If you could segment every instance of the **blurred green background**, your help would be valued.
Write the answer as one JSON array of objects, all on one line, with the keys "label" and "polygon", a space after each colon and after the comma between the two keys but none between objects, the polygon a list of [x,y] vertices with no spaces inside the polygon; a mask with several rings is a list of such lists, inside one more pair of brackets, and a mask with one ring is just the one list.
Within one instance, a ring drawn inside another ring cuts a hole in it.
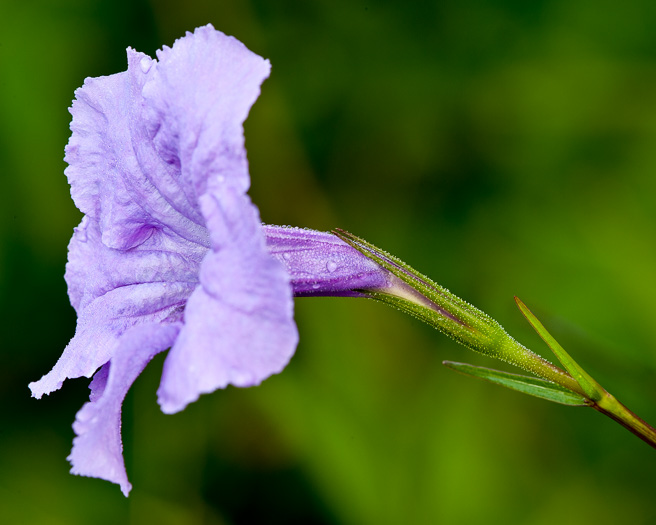
[{"label": "blurred green background", "polygon": [[217,391],[174,416],[160,414],[155,397],[163,356],[139,378],[124,404],[123,433],[127,470],[135,489],[127,500],[112,483],[68,475],[73,416],[87,398],[87,380],[69,381],[62,390],[40,401],[30,399],[27,384],[50,369],[74,331],[75,319],[63,279],[67,242],[80,216],[69,197],[62,157],[69,133],[68,106],[84,78],[124,71],[126,46],[150,53],[208,21],[272,61],[273,71],[245,126],[254,197],[266,222],[324,229],[343,227],[389,251],[498,319],[514,337],[546,356],[548,352],[514,307],[513,294],[521,297],[568,350],[617,397],[645,419],[656,424],[656,204],[656,4],[653,0],[421,1],[332,0],[310,1],[0,0],[0,284],[3,343],[0,355],[0,522],[16,524],[490,524],[656,523],[656,452],[617,425],[590,410],[561,407],[457,375],[440,364],[445,359],[504,367],[463,349],[441,334],[384,306],[360,299],[306,299],[295,302],[301,342],[288,368],[256,389]]}]

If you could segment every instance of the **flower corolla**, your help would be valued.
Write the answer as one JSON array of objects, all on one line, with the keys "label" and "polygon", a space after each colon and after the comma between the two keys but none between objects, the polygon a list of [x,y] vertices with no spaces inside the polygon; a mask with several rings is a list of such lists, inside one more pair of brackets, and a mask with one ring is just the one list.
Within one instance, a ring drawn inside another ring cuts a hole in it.
[{"label": "flower corolla", "polygon": [[74,447],[69,457],[73,473],[107,479],[118,484],[126,496],[131,488],[124,465],[120,432],[122,401],[133,382],[156,353],[169,349],[157,395],[163,412],[175,413],[200,396],[231,384],[240,387],[252,386],[285,368],[299,340],[293,317],[293,295],[359,295],[358,289],[384,286],[387,276],[377,265],[333,235],[308,230],[261,226],[259,213],[247,195],[250,183],[242,125],[270,70],[270,64],[237,41],[207,25],[157,52],[156,59],[128,48],[128,71],[104,77],[88,78],[77,92],[72,107],[71,135],[65,157],[72,198],[84,215],[70,242],[66,277],[70,300],[78,315],[76,333],[51,371],[30,387],[35,398],[59,389],[67,378],[92,377],[90,399],[76,415]]}]

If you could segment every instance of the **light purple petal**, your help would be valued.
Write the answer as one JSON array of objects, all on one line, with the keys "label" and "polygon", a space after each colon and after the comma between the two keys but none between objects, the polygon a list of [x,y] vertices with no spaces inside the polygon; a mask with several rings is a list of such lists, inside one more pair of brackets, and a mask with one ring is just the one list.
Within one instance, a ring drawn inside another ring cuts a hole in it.
[{"label": "light purple petal", "polygon": [[209,24],[176,41],[174,46],[157,52],[159,63],[152,76],[144,86],[143,94],[147,105],[147,120],[152,133],[151,138],[160,157],[179,168],[182,187],[189,199],[194,202],[215,184],[229,184],[245,194],[250,185],[242,125],[260,92],[260,85],[270,72],[270,63],[248,50],[242,43],[215,30]]},{"label": "light purple petal", "polygon": [[175,339],[179,330],[179,324],[146,324],[133,327],[122,336],[110,363],[102,368],[91,383],[91,401],[85,404],[78,413],[73,427],[77,436],[74,440],[72,452],[68,458],[72,465],[71,473],[101,478],[119,484],[123,493],[127,496],[132,487],[128,481],[122,454],[121,430],[121,407],[128,390],[153,356],[169,347]]},{"label": "light purple petal", "polygon": [[359,289],[383,288],[389,286],[390,273],[333,234],[305,229],[265,225],[264,230],[269,251],[274,257],[284,264],[289,273],[295,296],[360,296]]},{"label": "light purple petal", "polygon": [[80,315],[96,300],[117,289],[142,284],[167,283],[183,283],[194,287],[198,282],[198,268],[207,248],[161,232],[148,238],[139,246],[129,250],[120,250],[109,248],[102,242],[100,229],[97,221],[85,216],[77,228],[69,245],[69,259],[66,269],[66,278],[71,303]]},{"label": "light purple petal", "polygon": [[129,328],[136,324],[152,322],[175,322],[181,320],[184,305],[198,283],[199,251],[187,250],[187,257],[164,248],[163,243],[164,236],[152,237],[136,248],[126,251],[108,248],[102,244],[97,223],[86,217],[76,231],[69,247],[69,260],[66,277],[72,302],[78,313],[76,333],[51,371],[40,380],[29,385],[35,398],[60,388],[65,379],[91,375],[113,356],[119,337]]},{"label": "light purple petal", "polygon": [[210,230],[213,248],[202,263],[200,277],[201,284],[190,298],[185,311],[184,328],[166,360],[158,396],[162,410],[167,413],[179,411],[203,393],[208,393],[231,384],[242,387],[256,385],[269,376],[282,370],[292,356],[298,341],[297,331],[293,318],[293,301],[288,276],[283,266],[267,254],[257,211],[246,197],[230,190],[216,195],[206,195],[201,198],[201,204]]},{"label": "light purple petal", "polygon": [[206,244],[205,232],[196,201],[187,198],[180,183],[179,167],[172,166],[156,154],[149,138],[150,128],[144,122],[144,102],[141,92],[147,79],[155,73],[157,64],[145,55],[128,49],[128,71],[110,76],[86,79],[84,86],[76,91],[76,98],[71,109],[73,117],[71,125],[72,135],[67,146],[65,159],[69,165],[65,171],[71,186],[72,197],[80,210],[99,223],[104,245],[117,249],[128,249],[139,245],[159,230],[173,231],[183,238],[201,244]]}]

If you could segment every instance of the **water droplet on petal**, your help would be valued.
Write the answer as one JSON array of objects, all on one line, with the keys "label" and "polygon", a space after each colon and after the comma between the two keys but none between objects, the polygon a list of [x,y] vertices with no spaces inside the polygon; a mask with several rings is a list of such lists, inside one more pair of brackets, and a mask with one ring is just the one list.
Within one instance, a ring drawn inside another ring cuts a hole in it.
[{"label": "water droplet on petal", "polygon": [[140,66],[143,73],[148,73],[152,65],[152,61],[151,59],[147,57],[143,57],[140,62]]},{"label": "water droplet on petal", "polygon": [[327,269],[329,273],[333,273],[337,268],[337,263],[336,263],[333,261],[329,261],[326,266]]},{"label": "water droplet on petal", "polygon": [[315,290],[320,288],[320,285],[316,283],[314,284],[313,284],[312,288],[315,289]]},{"label": "water droplet on petal", "polygon": [[85,216],[79,226],[75,227],[74,230],[76,240],[83,243],[86,243],[88,239],[87,234],[87,217]]},{"label": "water droplet on petal", "polygon": [[291,257],[291,255],[289,253],[285,252],[284,254],[283,252],[283,257],[285,260],[289,260]]}]

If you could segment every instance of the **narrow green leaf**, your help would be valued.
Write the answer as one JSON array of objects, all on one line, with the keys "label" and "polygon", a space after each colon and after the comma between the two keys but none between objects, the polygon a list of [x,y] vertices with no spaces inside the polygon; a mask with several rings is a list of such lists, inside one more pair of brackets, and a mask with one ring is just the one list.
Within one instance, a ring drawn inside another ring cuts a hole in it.
[{"label": "narrow green leaf", "polygon": [[599,401],[607,391],[595,380],[573,359],[551,335],[537,318],[519,298],[515,296],[515,300],[521,312],[542,339],[548,345],[565,368],[578,383],[588,398],[594,401]]},{"label": "narrow green leaf", "polygon": [[566,405],[575,406],[587,406],[585,398],[561,386],[539,378],[515,374],[472,365],[469,364],[444,361],[445,366],[463,374],[479,378],[505,387],[520,392],[550,401]]}]

